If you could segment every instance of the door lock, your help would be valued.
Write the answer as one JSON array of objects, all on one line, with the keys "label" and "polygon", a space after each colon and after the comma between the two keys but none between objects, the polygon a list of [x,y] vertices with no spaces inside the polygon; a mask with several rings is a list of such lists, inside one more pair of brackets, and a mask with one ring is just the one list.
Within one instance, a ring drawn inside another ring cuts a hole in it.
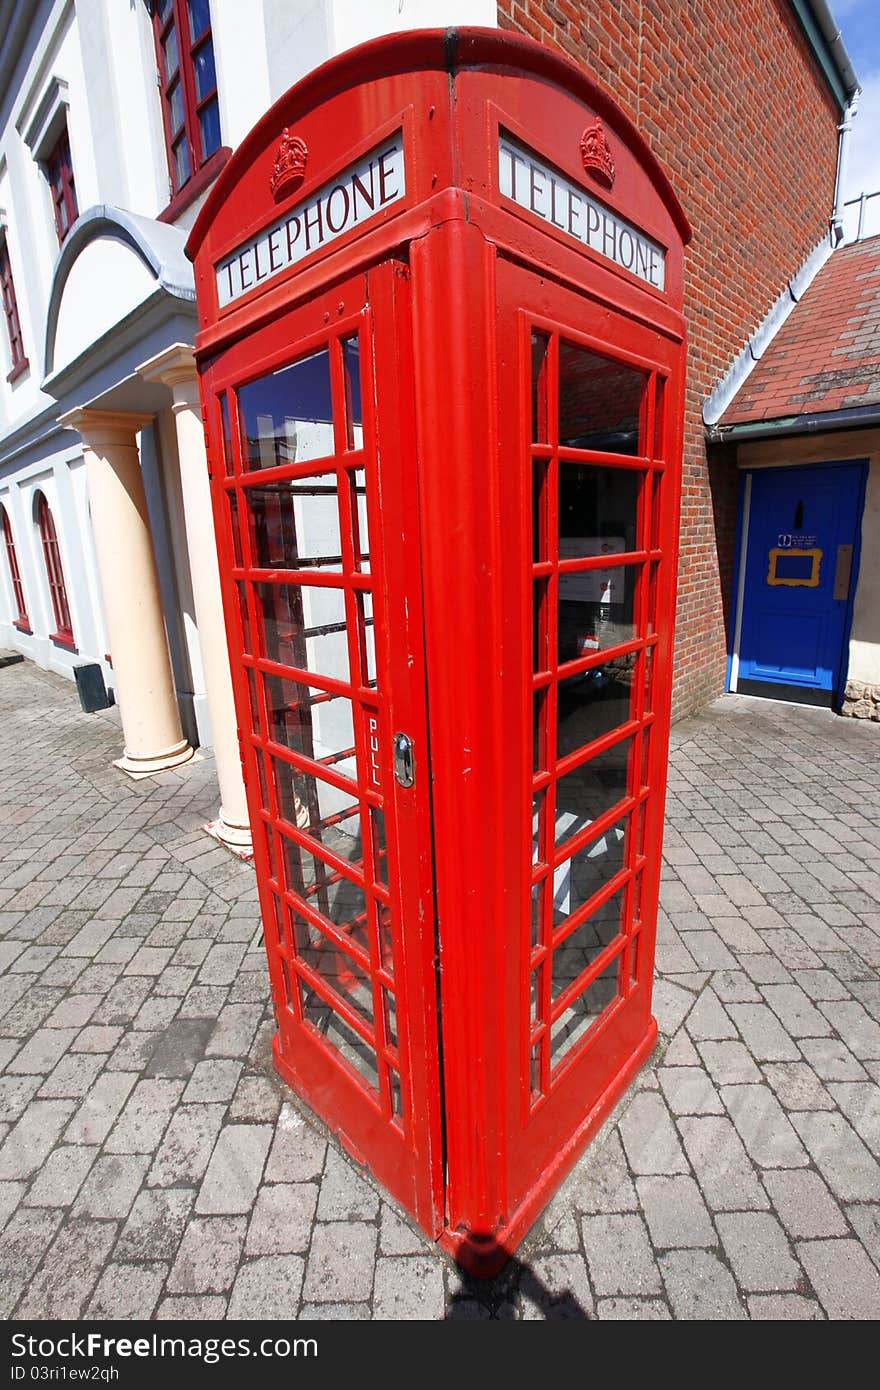
[{"label": "door lock", "polygon": [[394,772],[396,779],[401,786],[405,788],[411,787],[414,782],[414,760],[412,740],[405,733],[399,732],[393,736],[393,758]]}]

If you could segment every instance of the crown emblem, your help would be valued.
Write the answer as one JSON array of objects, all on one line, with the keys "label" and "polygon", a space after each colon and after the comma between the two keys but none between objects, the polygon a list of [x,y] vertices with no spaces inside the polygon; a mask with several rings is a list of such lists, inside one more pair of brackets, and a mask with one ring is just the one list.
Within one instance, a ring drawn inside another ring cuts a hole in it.
[{"label": "crown emblem", "polygon": [[609,188],[613,185],[616,174],[614,162],[601,121],[597,119],[594,125],[584,131],[580,144],[580,148],[585,171],[590,172]]},{"label": "crown emblem", "polygon": [[308,155],[307,146],[301,138],[291,135],[285,126],[276,155],[269,181],[270,190],[275,201],[279,202],[303,183]]}]

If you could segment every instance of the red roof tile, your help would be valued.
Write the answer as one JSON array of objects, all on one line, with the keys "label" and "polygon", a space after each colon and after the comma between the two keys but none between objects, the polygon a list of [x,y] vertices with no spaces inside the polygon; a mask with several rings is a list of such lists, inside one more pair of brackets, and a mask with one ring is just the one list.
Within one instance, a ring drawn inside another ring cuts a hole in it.
[{"label": "red roof tile", "polygon": [[830,257],[751,373],[720,420],[722,426],[836,410],[849,405],[880,405],[880,237],[874,237],[839,249]]}]

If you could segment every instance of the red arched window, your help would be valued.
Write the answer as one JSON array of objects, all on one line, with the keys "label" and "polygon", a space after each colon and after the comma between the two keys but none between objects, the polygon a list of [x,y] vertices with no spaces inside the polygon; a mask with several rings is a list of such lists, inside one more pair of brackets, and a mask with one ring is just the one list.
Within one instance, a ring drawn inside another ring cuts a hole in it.
[{"label": "red arched window", "polygon": [[51,636],[53,640],[69,647],[75,646],[58,541],[52,514],[44,494],[40,491],[37,495],[37,519],[41,536],[56,630]]},{"label": "red arched window", "polygon": [[8,561],[12,585],[14,605],[16,613],[12,623],[18,628],[31,632],[25,603],[23,587],[21,578],[10,520],[6,509],[0,506],[0,519],[2,519],[2,530]]}]

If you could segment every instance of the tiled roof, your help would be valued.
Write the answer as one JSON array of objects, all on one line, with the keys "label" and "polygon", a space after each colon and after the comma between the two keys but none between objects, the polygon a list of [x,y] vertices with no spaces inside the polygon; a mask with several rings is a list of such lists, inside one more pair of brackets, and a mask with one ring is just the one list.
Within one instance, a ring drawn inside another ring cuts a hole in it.
[{"label": "tiled roof", "polygon": [[880,404],[880,236],[840,248],[827,261],[718,422],[722,426],[772,420]]}]

